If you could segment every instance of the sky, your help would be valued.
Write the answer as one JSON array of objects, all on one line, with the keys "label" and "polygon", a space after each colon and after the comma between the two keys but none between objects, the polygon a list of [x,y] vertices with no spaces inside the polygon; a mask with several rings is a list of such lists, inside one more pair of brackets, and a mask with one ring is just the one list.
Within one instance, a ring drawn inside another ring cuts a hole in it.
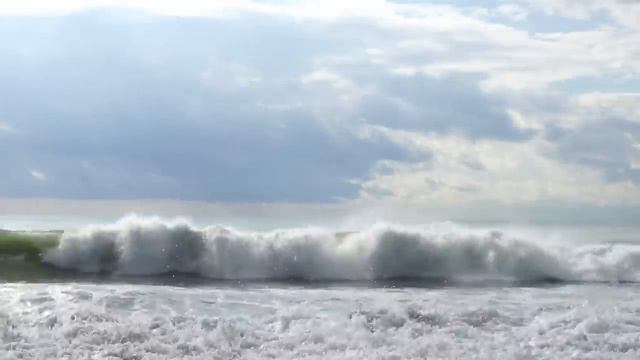
[{"label": "sky", "polygon": [[431,218],[527,219],[532,218],[635,219],[640,209],[640,0],[450,0],[419,1],[347,0],[310,1],[242,0],[235,1],[171,0],[24,0],[0,3],[0,179],[0,215],[143,211],[173,214],[242,214],[342,218],[354,213],[367,214],[367,219],[411,218],[418,222]]}]

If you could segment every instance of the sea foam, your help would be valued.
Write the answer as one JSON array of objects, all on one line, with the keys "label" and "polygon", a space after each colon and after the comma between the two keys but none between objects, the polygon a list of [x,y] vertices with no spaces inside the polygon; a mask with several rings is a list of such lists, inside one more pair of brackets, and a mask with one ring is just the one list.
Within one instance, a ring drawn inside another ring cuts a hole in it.
[{"label": "sea foam", "polygon": [[497,231],[489,231],[479,234],[452,230],[436,232],[389,225],[376,225],[358,232],[339,234],[321,229],[292,229],[267,232],[245,232],[222,226],[196,227],[184,221],[165,222],[158,219],[129,216],[111,225],[90,226],[63,235],[57,247],[49,250],[44,256],[44,261],[56,267],[84,272],[110,272],[126,275],[151,275],[169,273],[189,273],[212,279],[317,280],[375,280],[405,278],[463,278],[576,281],[637,281],[640,277],[640,245],[616,245],[561,246],[514,238]]}]

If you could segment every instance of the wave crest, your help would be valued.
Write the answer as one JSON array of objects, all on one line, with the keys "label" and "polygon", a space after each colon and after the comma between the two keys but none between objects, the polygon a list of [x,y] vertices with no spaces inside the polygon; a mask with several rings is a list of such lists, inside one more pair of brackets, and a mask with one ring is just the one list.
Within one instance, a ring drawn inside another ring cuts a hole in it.
[{"label": "wave crest", "polygon": [[435,233],[386,225],[377,225],[363,231],[345,234],[338,234],[320,229],[297,229],[268,232],[245,232],[219,226],[197,228],[183,221],[165,222],[158,219],[128,217],[112,225],[86,227],[77,232],[63,234],[57,247],[45,253],[43,260],[57,267],[84,272],[110,272],[129,275],[149,275],[178,272],[195,274],[212,279],[232,279],[277,280],[292,279],[315,280],[377,280],[401,278],[467,278],[529,280],[595,281],[636,281],[640,270],[640,247],[629,245],[626,250],[611,246],[600,246],[585,248],[550,247],[510,238],[499,232],[489,232],[482,235],[473,235],[460,232]]},{"label": "wave crest", "polygon": [[[545,248],[532,243],[509,238],[498,232],[490,232],[483,235],[460,234],[453,232],[439,234],[385,225],[377,225],[361,232],[338,235],[332,232],[319,229],[299,229],[268,232],[244,232],[220,226],[197,228],[183,221],[165,222],[155,219],[128,217],[112,225],[86,227],[77,232],[63,234],[57,247],[46,252],[42,258],[45,262],[60,268],[86,272],[110,272],[129,275],[150,275],[176,272],[197,274],[212,279],[257,279],[274,280],[294,279],[315,280],[376,280],[400,278],[442,278],[473,277],[524,280],[554,279],[571,281],[584,279],[585,275],[616,277],[622,275],[613,268],[592,266],[581,269],[579,265],[598,252],[572,252],[569,258],[562,248]],[[619,261],[618,266],[635,273],[640,269],[640,253],[634,253]]]}]

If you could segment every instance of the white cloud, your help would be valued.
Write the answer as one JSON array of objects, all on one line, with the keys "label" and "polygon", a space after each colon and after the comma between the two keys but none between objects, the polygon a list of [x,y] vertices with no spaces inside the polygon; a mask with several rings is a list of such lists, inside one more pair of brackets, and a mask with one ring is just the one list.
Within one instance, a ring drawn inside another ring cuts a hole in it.
[{"label": "white cloud", "polygon": [[318,69],[303,75],[298,80],[299,86],[293,92],[294,104],[303,104],[308,109],[313,112],[315,116],[327,126],[348,127],[351,123],[360,121],[362,119],[355,118],[359,105],[364,97],[371,94],[375,91],[372,86],[363,81],[354,81],[349,78],[349,74],[344,74],[339,70],[340,66],[334,66],[334,70],[320,66]]},{"label": "white cloud", "polygon": [[473,141],[454,135],[444,137],[378,128],[373,129],[418,152],[432,155],[421,162],[412,163],[396,162],[385,162],[379,163],[371,178],[364,182],[362,196],[367,199],[387,196],[412,203],[447,206],[484,201],[512,204],[533,203],[546,201],[581,202],[597,205],[612,204],[629,204],[640,205],[640,186],[629,181],[609,182],[600,171],[584,166],[564,163],[542,155],[553,149],[554,145],[541,139],[534,139],[526,143],[518,143],[490,140]]},{"label": "white cloud", "polygon": [[588,93],[575,96],[573,106],[580,111],[579,117],[583,120],[590,120],[601,119],[605,117],[623,119],[635,122],[640,123],[640,93],[604,93],[596,92],[594,93]]},{"label": "white cloud", "polygon": [[530,5],[532,9],[542,11],[550,15],[556,15],[585,20],[606,11],[615,21],[624,26],[637,29],[640,29],[640,3],[636,0],[539,0],[524,0]]},{"label": "white cloud", "polygon": [[501,4],[496,9],[496,13],[502,16],[504,16],[514,21],[524,21],[528,16],[528,11],[521,6],[514,4]]},{"label": "white cloud", "polygon": [[640,134],[635,134],[629,133],[625,134],[630,145],[630,162],[631,160],[630,167],[636,170],[640,170]]},{"label": "white cloud", "polygon": [[7,132],[9,133],[14,132],[16,131],[14,127],[13,127],[9,124],[8,123],[0,122],[0,132]]},{"label": "white cloud", "polygon": [[47,176],[42,172],[38,170],[33,169],[31,170],[30,171],[30,175],[35,179],[41,181],[45,181],[47,178]]},{"label": "white cloud", "polygon": [[[361,39],[363,45],[375,49],[375,54],[366,54],[372,60],[386,62],[390,68],[409,74],[423,72],[432,75],[454,72],[483,73],[489,75],[485,85],[489,88],[521,89],[526,88],[544,88],[554,81],[569,79],[578,76],[612,76],[640,72],[640,66],[636,60],[640,51],[640,34],[609,27],[564,34],[560,33],[540,35],[488,20],[482,8],[457,8],[453,6],[420,3],[402,4],[379,0],[269,2],[248,1],[194,0],[173,1],[167,0],[97,0],[85,1],[65,0],[54,2],[35,0],[26,0],[0,5],[0,14],[63,13],[98,7],[120,7],[144,10],[163,15],[192,16],[237,16],[248,13],[323,21],[330,25],[337,20],[364,19],[370,24],[384,29],[383,35],[372,35]],[[531,0],[530,8],[552,12],[587,14],[601,8],[639,15],[640,8],[627,1],[559,1]],[[491,11],[514,20],[523,20],[529,11],[520,4],[501,4]]]},{"label": "white cloud", "polygon": [[[515,36],[519,33],[513,29],[504,31],[514,35],[508,36],[496,32],[494,40],[478,41],[479,47],[457,47],[450,50],[449,56],[443,57],[436,56],[428,63],[403,64],[406,69],[412,68],[416,71],[436,75],[459,72],[487,74],[484,86],[490,90],[519,89],[539,89],[548,87],[553,82],[587,76],[600,77],[628,76],[640,73],[640,66],[636,60],[637,55],[640,51],[640,32],[625,32],[610,28],[570,33],[538,34]],[[451,56],[456,51],[458,56]]]},{"label": "white cloud", "polygon": [[333,86],[337,88],[345,88],[353,85],[354,84],[350,81],[333,72],[325,70],[317,70],[309,74],[305,75],[301,78],[302,84],[308,84],[314,82],[328,82]]},{"label": "white cloud", "polygon": [[[226,0],[91,0],[84,1],[78,0],[61,0],[54,3],[43,0],[25,0],[19,2],[0,4],[0,14],[9,15],[44,14],[62,14],[76,12],[94,8],[126,8],[150,11],[161,15],[184,16],[224,16],[239,12],[250,12],[271,15],[281,15],[302,18],[333,19],[344,17],[362,16],[367,17],[386,17],[395,15],[386,11],[392,8],[390,4],[382,0],[353,0],[347,1],[331,0],[319,1],[307,0],[292,2],[237,0],[232,1]],[[411,8],[406,5],[402,8]]]},{"label": "white cloud", "polygon": [[224,93],[234,92],[248,89],[259,85],[262,81],[261,76],[254,70],[240,64],[232,63],[226,63],[218,61],[210,61],[209,67],[201,74],[201,78],[204,84],[217,92]]},{"label": "white cloud", "polygon": [[535,95],[526,92],[515,95],[511,100],[513,108],[508,110],[515,125],[524,128],[541,130],[550,125],[568,130],[603,121],[618,120],[640,123],[640,93],[615,93],[593,92],[571,95],[554,91],[547,94],[539,93]]}]

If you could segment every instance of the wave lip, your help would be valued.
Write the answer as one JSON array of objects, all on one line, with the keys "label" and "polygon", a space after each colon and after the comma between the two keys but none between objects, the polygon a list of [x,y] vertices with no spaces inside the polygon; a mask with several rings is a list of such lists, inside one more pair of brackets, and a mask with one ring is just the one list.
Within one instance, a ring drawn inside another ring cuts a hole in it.
[{"label": "wave lip", "polygon": [[244,232],[220,226],[197,228],[183,221],[166,222],[153,218],[143,218],[131,216],[111,225],[86,227],[74,233],[65,233],[60,239],[58,246],[47,251],[43,257],[43,261],[58,268],[87,273],[112,273],[124,275],[151,275],[171,273],[187,273],[218,280],[288,280],[295,279],[317,281],[333,280],[360,281],[399,279],[502,279],[518,281],[577,281],[638,281],[640,270],[640,247],[634,245],[575,248],[551,247],[510,238],[499,232],[489,232],[482,235],[473,235],[452,231],[445,233],[430,232],[385,225],[376,225],[364,231],[337,235],[321,229],[297,229],[268,232]]}]

